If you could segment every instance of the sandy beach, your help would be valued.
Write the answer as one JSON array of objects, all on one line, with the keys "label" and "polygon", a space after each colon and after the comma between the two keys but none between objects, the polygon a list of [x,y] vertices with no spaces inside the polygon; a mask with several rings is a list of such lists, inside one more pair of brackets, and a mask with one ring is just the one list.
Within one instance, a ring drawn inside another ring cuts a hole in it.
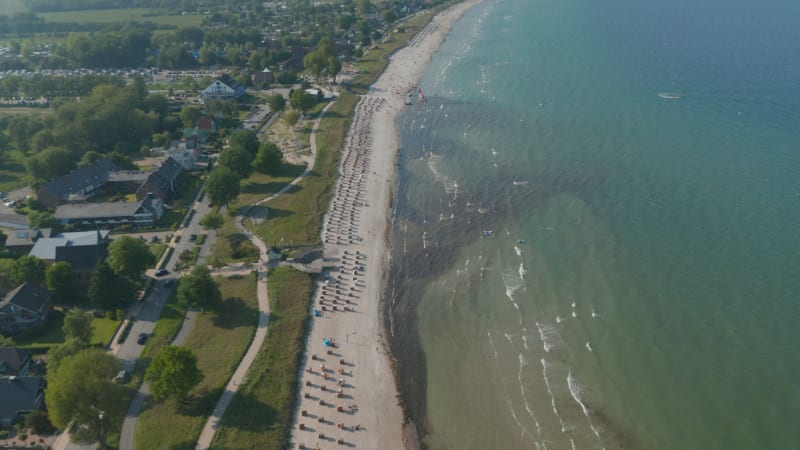
[{"label": "sandy beach", "polygon": [[414,445],[403,441],[403,414],[383,334],[380,299],[388,264],[388,237],[392,192],[396,177],[395,159],[400,145],[396,125],[397,116],[405,108],[406,94],[413,91],[415,102],[419,100],[415,89],[433,55],[444,41],[454,23],[480,0],[469,0],[453,6],[440,13],[405,47],[394,54],[386,70],[358,103],[341,158],[340,175],[323,230],[326,268],[316,287],[313,302],[314,315],[300,378],[301,392],[292,430],[292,448],[318,449],[349,448],[400,450]]}]

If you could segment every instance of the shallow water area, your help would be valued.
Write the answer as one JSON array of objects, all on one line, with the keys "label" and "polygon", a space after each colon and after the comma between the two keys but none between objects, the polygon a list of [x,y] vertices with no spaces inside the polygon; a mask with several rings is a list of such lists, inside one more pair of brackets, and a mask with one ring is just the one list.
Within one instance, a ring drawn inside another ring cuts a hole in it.
[{"label": "shallow water area", "polygon": [[800,416],[800,402],[786,401],[800,380],[797,355],[800,277],[800,183],[800,156],[796,151],[800,88],[791,80],[800,73],[798,29],[789,20],[800,6],[784,0],[732,5],[711,0],[653,5],[624,0],[598,4],[584,0],[486,1],[463,17],[432,62],[421,84],[427,99],[408,107],[399,122],[403,145],[392,235],[392,271],[389,285],[393,347],[412,417],[423,424],[430,449],[543,448],[798,448],[800,436],[791,418]]}]

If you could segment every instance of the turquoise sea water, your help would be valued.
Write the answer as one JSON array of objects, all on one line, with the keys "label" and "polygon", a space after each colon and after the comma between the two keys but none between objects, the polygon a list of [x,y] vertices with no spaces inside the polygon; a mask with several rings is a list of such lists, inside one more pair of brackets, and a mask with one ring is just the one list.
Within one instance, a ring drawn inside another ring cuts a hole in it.
[{"label": "turquoise sea water", "polygon": [[426,434],[424,440],[430,449],[605,448],[682,449],[800,449],[800,118],[800,3],[783,0],[678,0],[657,3],[628,0],[503,0],[486,2],[470,11],[456,26],[421,82],[428,101],[410,107],[400,119],[403,146],[393,228],[390,324],[410,413]]}]

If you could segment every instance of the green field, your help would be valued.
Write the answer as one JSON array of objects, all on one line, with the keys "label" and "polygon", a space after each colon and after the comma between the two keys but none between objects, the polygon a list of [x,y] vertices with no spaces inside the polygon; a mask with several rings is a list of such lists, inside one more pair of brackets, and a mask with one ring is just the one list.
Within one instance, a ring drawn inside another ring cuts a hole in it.
[{"label": "green field", "polygon": [[0,191],[5,192],[21,187],[25,185],[25,178],[27,174],[24,162],[25,158],[23,153],[15,150],[13,151],[10,150],[5,152],[0,160]]},{"label": "green field", "polygon": [[309,321],[308,306],[312,288],[311,278],[306,274],[287,267],[281,267],[271,271],[268,279],[271,315],[268,335],[247,376],[247,381],[239,390],[233,399],[223,419],[222,425],[216,434],[212,448],[223,450],[232,449],[257,449],[276,450],[288,448],[288,432],[292,416],[292,410],[297,392],[296,379],[299,368],[307,326]]},{"label": "green field", "polygon": [[160,25],[173,25],[180,28],[194,26],[199,26],[203,17],[202,15],[152,15],[151,9],[145,8],[130,8],[128,9],[105,9],[81,11],[69,11],[45,13],[39,13],[40,16],[49,22],[86,23],[108,23],[126,21],[132,20],[142,22],[148,21],[156,23]]},{"label": "green field", "polygon": [[23,0],[0,0],[0,14],[10,16],[12,16],[17,13],[28,12],[28,9],[22,1]]},{"label": "green field", "polygon": [[224,304],[215,311],[207,311],[198,315],[196,322],[183,345],[196,353],[198,366],[204,374],[204,380],[190,392],[190,398],[183,404],[172,399],[159,401],[152,398],[147,400],[136,429],[136,448],[149,450],[170,449],[194,449],[201,430],[234,370],[240,361],[253,336],[258,319],[255,275],[245,277],[217,278],[223,292]]},{"label": "green field", "polygon": [[338,175],[338,163],[346,132],[349,128],[353,109],[359,97],[345,93],[333,105],[324,116],[317,134],[317,155],[314,169],[309,176],[296,186],[269,203],[269,217],[261,224],[252,226],[252,230],[267,243],[304,244],[312,244],[320,242],[320,232],[322,225],[323,214],[327,209],[335,180]]}]

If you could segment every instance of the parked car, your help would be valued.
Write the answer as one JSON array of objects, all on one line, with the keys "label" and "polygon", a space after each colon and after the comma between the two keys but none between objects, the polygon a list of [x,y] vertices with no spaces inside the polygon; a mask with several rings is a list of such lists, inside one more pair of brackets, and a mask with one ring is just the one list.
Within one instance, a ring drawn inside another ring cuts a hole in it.
[{"label": "parked car", "polygon": [[130,379],[130,374],[129,372],[125,370],[120,370],[113,380],[115,383],[122,384],[126,384]]},{"label": "parked car", "polygon": [[163,268],[155,272],[155,276],[157,277],[161,277],[168,274],[169,272],[167,269]]},{"label": "parked car", "polygon": [[196,241],[198,236],[195,234],[191,234],[190,237],[190,241],[192,242]]},{"label": "parked car", "polygon": [[137,343],[141,345],[145,344],[147,340],[148,336],[146,333],[140,333],[137,339]]},{"label": "parked car", "polygon": [[152,236],[150,240],[151,243],[155,243],[159,241],[161,239],[157,236]]}]

